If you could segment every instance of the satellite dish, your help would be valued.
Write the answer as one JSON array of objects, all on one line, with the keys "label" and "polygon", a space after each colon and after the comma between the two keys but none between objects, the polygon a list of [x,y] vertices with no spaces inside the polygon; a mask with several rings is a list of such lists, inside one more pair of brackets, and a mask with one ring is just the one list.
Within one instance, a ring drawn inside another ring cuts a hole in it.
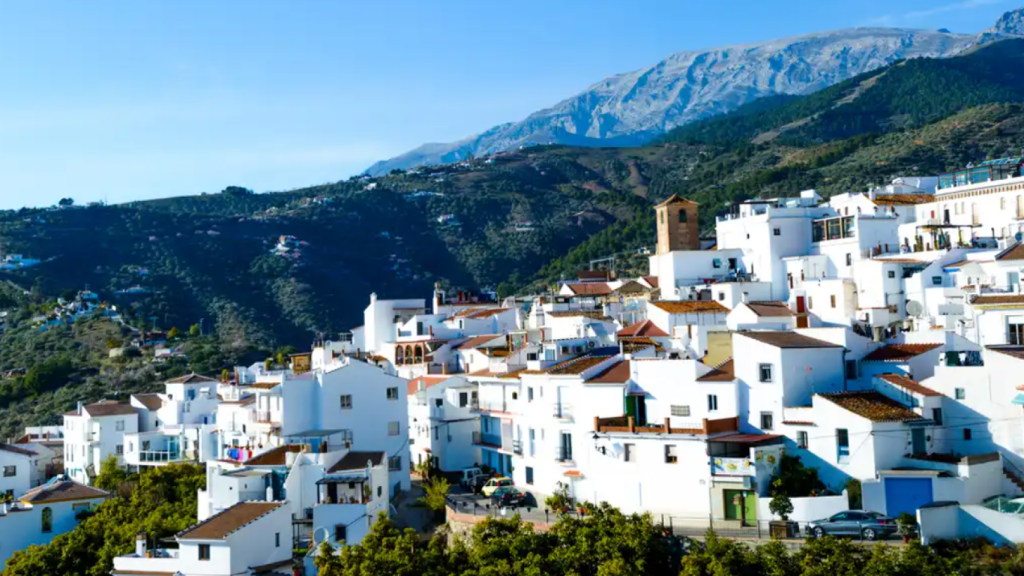
[{"label": "satellite dish", "polygon": [[588,343],[588,347],[590,348],[594,348],[596,347],[596,343],[593,341],[589,341]]},{"label": "satellite dish", "polygon": [[[330,533],[326,527],[320,527],[315,530],[312,534],[312,543],[314,548],[318,548],[320,544],[324,542],[329,540]],[[317,535],[318,533],[322,534],[322,538],[318,540]]]},{"label": "satellite dish", "polygon": [[923,314],[924,310],[923,306],[920,302],[912,300],[908,300],[906,306],[906,310],[909,315],[915,317],[919,317]]}]

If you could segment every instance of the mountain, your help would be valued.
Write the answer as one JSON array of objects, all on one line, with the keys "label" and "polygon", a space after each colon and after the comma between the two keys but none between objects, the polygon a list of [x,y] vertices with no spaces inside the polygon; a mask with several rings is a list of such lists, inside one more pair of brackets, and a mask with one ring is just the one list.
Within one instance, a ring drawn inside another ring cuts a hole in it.
[{"label": "mountain", "polygon": [[[187,330],[200,322],[208,336],[184,343],[188,363],[170,368],[214,374],[232,363],[266,358],[285,345],[306,349],[317,331],[332,335],[360,324],[371,291],[383,298],[428,296],[435,282],[454,289],[497,288],[500,293],[535,292],[588,266],[591,259],[613,257],[621,274],[645,274],[647,261],[640,248],[654,245],[653,204],[674,193],[699,201],[701,230],[713,234],[715,216],[727,213],[738,200],[788,195],[813,187],[824,197],[883,183],[898,175],[930,175],[985,159],[1019,154],[1024,137],[1024,38],[990,43],[953,58],[904,60],[854,77],[807,96],[778,96],[756,100],[734,111],[676,128],[651,144],[630,148],[536,146],[479,159],[279,193],[255,194],[234,185],[221,193],[112,206],[0,212],[0,254],[19,253],[42,261],[34,267],[0,271],[0,439],[27,424],[52,423],[78,399],[95,400],[113,392],[148,389],[168,371],[143,359],[108,359],[107,342],[131,338],[130,327]],[[126,325],[99,318],[41,332],[33,318],[53,312],[56,298],[87,286],[117,308]]]},{"label": "mountain", "polygon": [[375,163],[366,172],[375,176],[400,168],[442,163],[514,149],[527,145],[552,143],[576,146],[638,146],[685,123],[727,112],[759,98],[781,94],[804,95],[902,59],[952,56],[983,43],[1024,33],[1024,8],[1004,14],[992,28],[978,35],[935,31],[874,27],[816,33],[752,44],[677,53],[647,68],[607,78],[548,109],[535,112],[522,121],[500,125],[472,137],[448,144],[427,144],[395,158]]}]

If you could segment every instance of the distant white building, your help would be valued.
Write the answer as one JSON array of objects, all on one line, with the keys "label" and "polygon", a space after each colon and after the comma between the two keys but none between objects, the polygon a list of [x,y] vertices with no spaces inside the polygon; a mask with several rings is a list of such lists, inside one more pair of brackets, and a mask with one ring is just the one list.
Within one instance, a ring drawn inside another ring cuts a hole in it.
[{"label": "distant white building", "polygon": [[130,404],[105,401],[87,405],[80,404],[76,410],[64,414],[64,461],[65,471],[71,479],[82,484],[90,485],[99,473],[101,463],[108,457],[112,455],[116,457],[119,465],[125,465],[125,435],[139,432],[139,417],[137,409]]}]

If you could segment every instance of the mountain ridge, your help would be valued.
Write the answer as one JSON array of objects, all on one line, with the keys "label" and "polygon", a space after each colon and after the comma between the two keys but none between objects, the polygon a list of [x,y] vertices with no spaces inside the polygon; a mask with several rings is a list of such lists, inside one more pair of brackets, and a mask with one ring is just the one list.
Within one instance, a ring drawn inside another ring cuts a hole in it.
[{"label": "mountain ridge", "polygon": [[377,176],[398,169],[456,161],[537,144],[560,144],[578,146],[639,146],[676,127],[733,110],[758,98],[777,95],[804,95],[902,59],[953,56],[982,44],[1024,34],[1024,8],[1004,13],[990,29],[977,34],[956,34],[945,31],[876,27],[860,27],[805,34],[760,42],[675,53],[651,66],[607,77],[577,94],[516,122],[504,123],[453,143],[428,143],[399,156],[373,164],[366,173]]}]

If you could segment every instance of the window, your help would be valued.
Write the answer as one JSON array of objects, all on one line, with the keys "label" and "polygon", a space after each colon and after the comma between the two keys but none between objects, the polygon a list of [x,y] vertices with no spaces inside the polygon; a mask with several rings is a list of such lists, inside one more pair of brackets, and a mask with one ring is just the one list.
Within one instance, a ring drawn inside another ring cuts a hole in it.
[{"label": "window", "polygon": [[942,286],[942,277],[940,276],[933,276],[932,279],[932,284],[935,286]]},{"label": "window", "polygon": [[532,467],[527,467],[525,468],[526,474],[526,483],[532,485],[534,480],[534,472]]},{"label": "window", "polygon": [[836,308],[836,297],[835,295],[831,295],[830,298],[831,306],[832,308]]},{"label": "window", "polygon": [[716,394],[707,394],[707,404],[709,412],[713,412],[718,410],[718,400]]},{"label": "window", "polygon": [[339,524],[334,526],[334,535],[336,543],[341,543],[345,541],[347,537],[346,531],[348,530],[346,525]]},{"label": "window", "polygon": [[459,406],[462,407],[466,407],[468,404],[468,393],[464,392],[460,392],[459,395]]},{"label": "window", "polygon": [[690,416],[690,405],[671,405],[671,416],[681,416],[686,417]]},{"label": "window", "polygon": [[527,389],[528,395],[528,402],[532,402],[534,398],[534,391],[532,387],[528,387],[528,391]]},{"label": "window", "polygon": [[[377,496],[378,498],[382,496],[382,486],[378,485],[377,488]],[[438,466],[438,461],[437,457],[433,457],[433,465],[436,469]]]},{"label": "window", "polygon": [[761,424],[761,429],[767,431],[773,429],[773,412],[762,412],[760,416]]},{"label": "window", "polygon": [[659,214],[660,218],[660,221],[663,225],[665,222],[665,213],[664,211]]},{"label": "window", "polygon": [[434,400],[435,407],[440,408],[443,406],[443,400],[444,399],[438,398]]},{"label": "window", "polygon": [[52,532],[52,510],[49,506],[42,509],[41,518],[41,531],[44,533],[48,533]]},{"label": "window", "polygon": [[846,256],[846,264],[847,266],[851,266],[852,264],[852,255],[851,253],[847,253]]},{"label": "window", "polygon": [[124,454],[124,446],[120,444],[119,444],[117,445],[116,446],[116,453],[119,457],[120,456]]},{"label": "window", "polygon": [[665,445],[665,463],[673,464],[677,463],[678,459],[675,445]]},{"label": "window", "polygon": [[714,268],[721,268],[721,260],[717,258],[716,258],[712,260],[713,269]]},{"label": "window", "polygon": [[969,428],[964,428],[963,431],[963,440],[968,441],[972,440],[972,430]]},{"label": "window", "polygon": [[389,471],[400,471],[402,468],[401,455],[389,457],[388,464]]},{"label": "window", "polygon": [[725,299],[725,292],[718,292],[718,300],[720,301],[724,301]]},{"label": "window", "polygon": [[808,433],[805,431],[798,431],[797,434],[797,440],[796,438],[797,447],[803,449],[808,449]]},{"label": "window", "polygon": [[518,398],[518,392],[514,391],[511,394],[511,399],[513,400],[517,400]]},{"label": "window", "polygon": [[781,234],[781,229],[777,227],[773,229],[773,235],[776,236],[780,236]]},{"label": "window", "polygon": [[813,297],[809,296],[807,298],[808,305],[808,309],[812,309],[813,307]]},{"label": "window", "polygon": [[941,426],[942,424],[942,408],[932,408],[932,419],[936,425]]},{"label": "window", "polygon": [[211,553],[210,546],[209,544],[198,544],[198,560],[203,561],[209,561]]},{"label": "window", "polygon": [[398,387],[389,387],[387,389],[386,396],[387,400],[398,400],[399,395],[398,394]]},{"label": "window", "polygon": [[960,400],[964,400],[966,395],[965,394],[965,389],[963,388],[956,388],[955,387],[954,392],[955,399]]},{"label": "window", "polygon": [[123,420],[119,420],[115,422],[115,431],[124,431],[125,427],[125,423]]},{"label": "window", "polygon": [[887,277],[890,279],[894,279],[895,277],[895,271],[893,270],[889,270],[887,273]]},{"label": "window", "polygon": [[417,336],[418,335],[424,335],[424,329],[423,322],[419,321],[418,321],[416,325]]},{"label": "window", "polygon": [[849,445],[849,437],[847,429],[836,429],[837,447],[837,454],[839,463],[848,462],[850,454]]},{"label": "window", "polygon": [[279,548],[280,546],[280,533],[278,532],[276,533],[275,534],[275,547]]},{"label": "window", "polygon": [[434,440],[438,440],[439,438],[439,428],[438,426],[434,426],[433,428],[432,426]]},{"label": "window", "polygon": [[772,364],[759,364],[759,381],[765,383],[769,383],[773,381],[772,374]]},{"label": "window", "polygon": [[352,395],[348,394],[349,395],[341,395],[340,400],[340,405],[341,409],[352,409],[353,405],[352,399]]},{"label": "window", "polygon": [[1012,316],[1007,319],[1008,327],[1008,336],[1007,340],[1010,345],[1020,345],[1024,344],[1024,316]]},{"label": "window", "polygon": [[679,213],[678,218],[680,223],[684,223],[687,222],[687,212],[683,210],[682,209]]},{"label": "window", "polygon": [[17,473],[15,465],[3,466],[3,477],[14,477]]},{"label": "window", "polygon": [[400,432],[400,421],[389,421],[388,424],[388,436],[397,436]]},{"label": "window", "polygon": [[629,443],[624,443],[624,462],[631,463],[636,461],[635,444]]}]

